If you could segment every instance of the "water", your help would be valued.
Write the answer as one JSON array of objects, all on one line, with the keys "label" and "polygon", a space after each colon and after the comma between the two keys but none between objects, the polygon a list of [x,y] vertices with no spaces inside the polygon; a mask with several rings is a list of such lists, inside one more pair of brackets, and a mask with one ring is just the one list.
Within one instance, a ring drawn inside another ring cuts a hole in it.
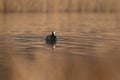
[{"label": "water", "polygon": [[[26,13],[22,14],[16,13],[17,14],[12,13],[10,14],[0,14],[0,80],[120,80],[119,73],[120,75],[120,62],[119,64],[120,58],[120,53],[119,55],[120,49],[120,18],[119,14],[116,13],[112,14],[106,13],[102,14],[96,13],[97,14],[91,13],[42,13],[37,13],[31,14]],[[57,43],[53,45],[46,44],[45,41],[45,37],[53,31],[55,29],[58,39]]]}]

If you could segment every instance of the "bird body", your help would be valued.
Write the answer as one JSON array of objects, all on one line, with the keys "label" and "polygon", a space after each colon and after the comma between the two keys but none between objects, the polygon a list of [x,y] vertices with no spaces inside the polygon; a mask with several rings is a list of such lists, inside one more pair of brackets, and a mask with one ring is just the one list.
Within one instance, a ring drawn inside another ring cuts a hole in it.
[{"label": "bird body", "polygon": [[45,39],[47,43],[56,43],[57,37],[56,39],[55,32],[53,30],[52,34],[48,35]]}]

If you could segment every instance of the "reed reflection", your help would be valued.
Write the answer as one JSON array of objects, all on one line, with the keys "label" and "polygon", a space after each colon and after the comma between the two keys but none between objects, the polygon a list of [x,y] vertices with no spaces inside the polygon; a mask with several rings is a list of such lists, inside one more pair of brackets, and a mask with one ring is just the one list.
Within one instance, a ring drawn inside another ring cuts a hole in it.
[{"label": "reed reflection", "polygon": [[[1,27],[2,25],[3,30],[0,30],[1,31],[0,38],[0,75],[1,79],[6,80],[100,80],[98,79],[105,80],[120,80],[119,72],[120,68],[119,62],[120,60],[119,56],[120,48],[119,50],[120,44],[120,30],[118,27],[119,22],[120,18],[119,14],[85,14],[72,13],[68,14],[64,13],[48,14],[35,13],[37,14],[6,14],[5,21],[5,23],[0,25]],[[58,41],[57,43],[49,42],[50,43],[45,42],[45,38],[48,33],[52,30],[56,29],[54,30],[56,30],[58,37]],[[51,26],[53,25],[57,25],[55,27]],[[0,19],[1,21],[2,23],[2,19]],[[4,29],[3,25],[5,25]],[[51,53],[55,52],[55,54]],[[54,47],[57,46],[57,48]]]}]

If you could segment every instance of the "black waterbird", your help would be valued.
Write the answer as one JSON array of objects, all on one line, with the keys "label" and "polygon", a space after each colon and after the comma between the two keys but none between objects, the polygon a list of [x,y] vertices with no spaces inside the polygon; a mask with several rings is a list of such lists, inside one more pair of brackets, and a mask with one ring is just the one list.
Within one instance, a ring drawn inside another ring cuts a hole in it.
[{"label": "black waterbird", "polygon": [[56,32],[54,31],[53,30],[52,34],[49,35],[45,38],[46,42],[46,43],[51,44],[55,44],[57,40],[57,37],[55,36]]}]

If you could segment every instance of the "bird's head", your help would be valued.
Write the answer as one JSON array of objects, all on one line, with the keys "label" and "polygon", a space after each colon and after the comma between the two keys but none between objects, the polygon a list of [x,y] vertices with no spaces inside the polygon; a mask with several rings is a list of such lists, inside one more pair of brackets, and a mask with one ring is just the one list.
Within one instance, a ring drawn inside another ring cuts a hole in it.
[{"label": "bird's head", "polygon": [[54,31],[52,31],[52,34],[55,35],[57,33]]}]

